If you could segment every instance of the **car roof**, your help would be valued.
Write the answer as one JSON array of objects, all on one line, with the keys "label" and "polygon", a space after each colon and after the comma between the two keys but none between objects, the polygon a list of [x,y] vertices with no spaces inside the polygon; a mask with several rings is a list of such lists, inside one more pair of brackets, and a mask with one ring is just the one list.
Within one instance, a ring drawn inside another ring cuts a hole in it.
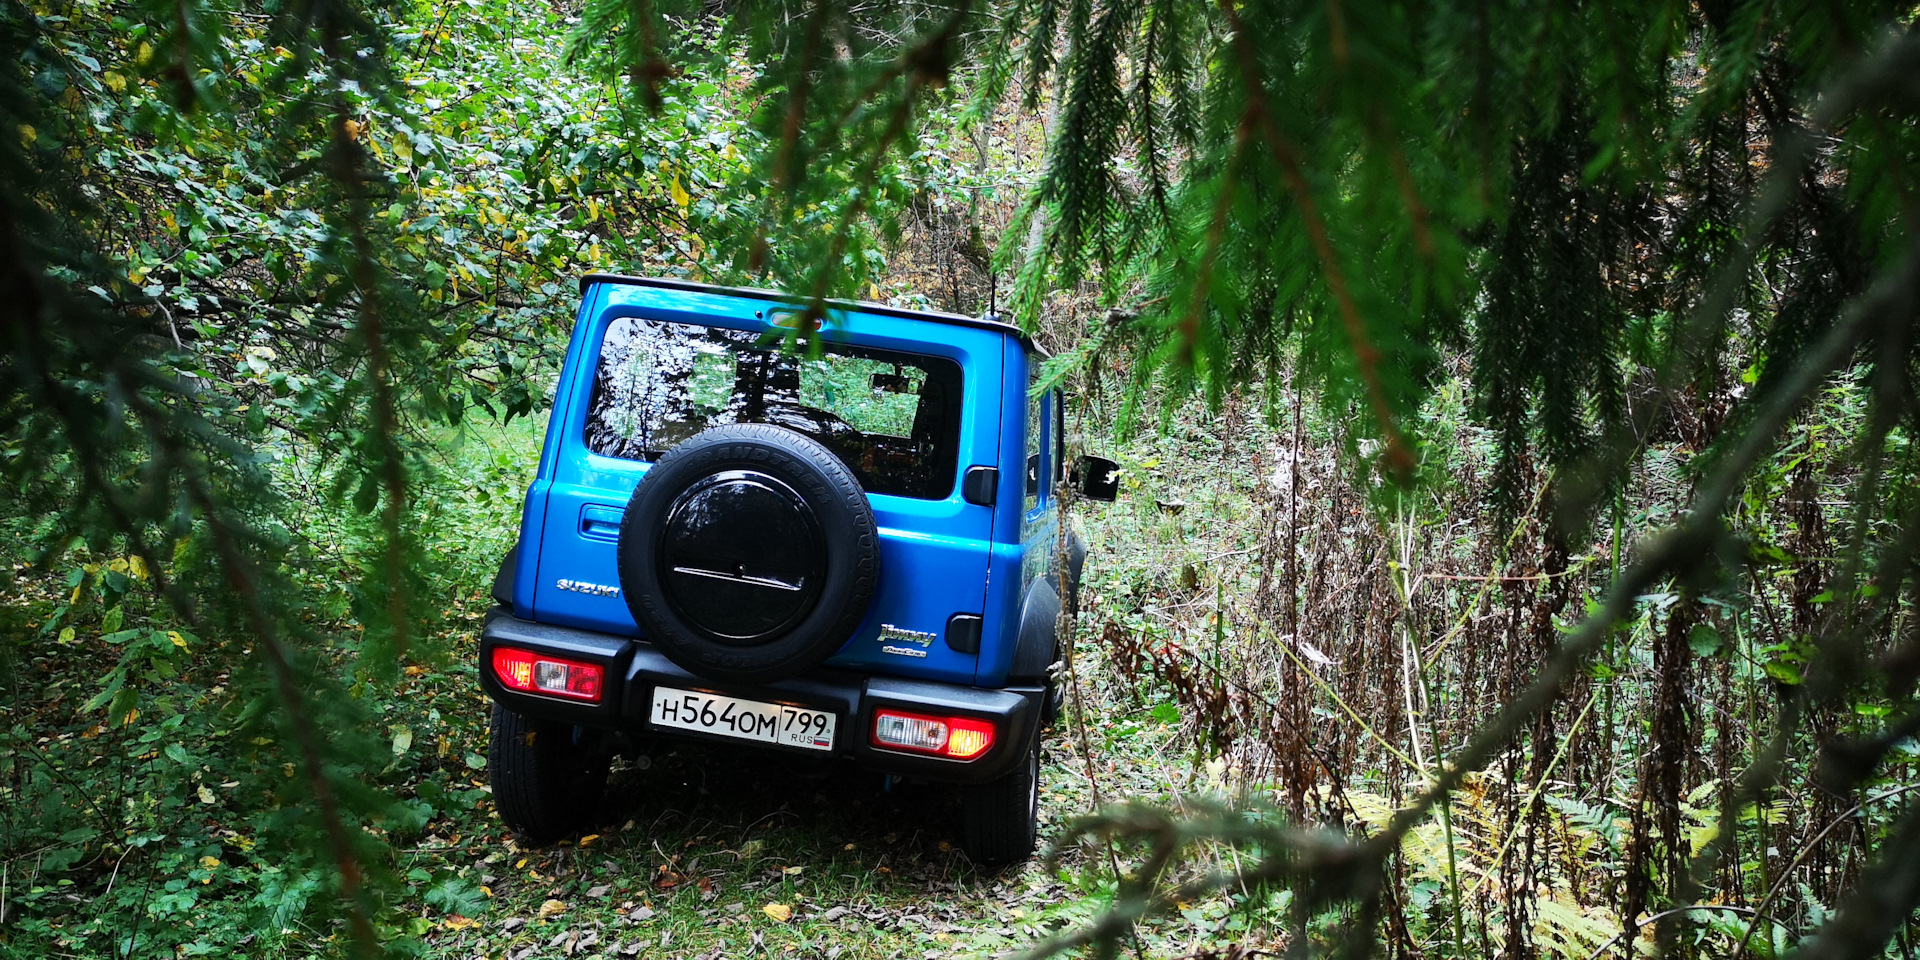
[{"label": "car roof", "polygon": [[[989,330],[1016,338],[1026,350],[1043,357],[1049,356],[1048,352],[1037,346],[1024,330],[991,314],[977,318],[937,311],[908,309],[865,301],[829,299],[827,305],[837,309]],[[732,296],[790,304],[804,302],[804,298],[767,289],[717,285],[679,279],[642,277],[602,273],[588,273],[581,278],[580,287],[582,293],[593,284],[606,283]]]}]

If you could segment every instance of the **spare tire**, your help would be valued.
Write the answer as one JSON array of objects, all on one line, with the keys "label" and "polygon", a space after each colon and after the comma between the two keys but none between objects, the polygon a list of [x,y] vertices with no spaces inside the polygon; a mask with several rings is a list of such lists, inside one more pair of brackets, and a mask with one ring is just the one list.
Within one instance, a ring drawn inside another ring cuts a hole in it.
[{"label": "spare tire", "polygon": [[699,676],[726,682],[763,683],[806,671],[842,647],[865,616],[876,590],[880,564],[877,524],[863,490],[851,470],[819,442],[791,430],[764,424],[732,424],[711,428],[674,447],[648,470],[625,508],[617,550],[618,573],[624,598],[644,636],[673,662]]}]

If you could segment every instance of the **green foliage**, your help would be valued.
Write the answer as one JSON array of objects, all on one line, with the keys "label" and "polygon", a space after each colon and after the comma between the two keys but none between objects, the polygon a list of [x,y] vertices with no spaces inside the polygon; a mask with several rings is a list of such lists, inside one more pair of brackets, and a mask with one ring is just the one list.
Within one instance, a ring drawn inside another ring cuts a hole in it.
[{"label": "green foliage", "polygon": [[[1356,846],[1215,810],[1188,825],[1136,808],[1081,827],[1158,859],[1109,891],[1121,913],[1094,928],[1109,947],[1132,919],[1178,904],[1153,882],[1206,837],[1246,846],[1246,884],[1291,879],[1299,941],[1366,951],[1382,904],[1371,872],[1578,680],[1653,674],[1677,691],[1694,661],[1735,664],[1781,699],[1779,739],[1727,793],[1722,823],[1775,787],[1788,743],[1821,744],[1824,788],[1877,786],[1903,764],[1917,721],[1908,606],[1915,556],[1911,310],[1920,263],[1910,223],[1918,42],[1910,7],[1870,2],[1620,0],[1565,10],[1476,3],[1093,3],[735,5],[592,0],[578,16],[530,2],[0,0],[0,301],[0,520],[6,535],[6,863],[38,855],[18,928],[31,944],[132,956],[239,951],[263,936],[294,949],[375,951],[421,929],[388,896],[409,889],[442,914],[482,905],[460,871],[403,870],[389,842],[479,807],[473,717],[436,717],[391,694],[444,660],[444,631],[486,575],[532,449],[528,421],[544,402],[579,272],[604,267],[773,284],[818,313],[828,296],[878,295],[887,244],[918,209],[985,195],[985,171],[958,172],[950,128],[990,124],[1012,91],[1051,116],[1045,171],[999,246],[1015,313],[1034,326],[1053,285],[1095,280],[1110,313],[1052,368],[1066,377],[1130,349],[1118,421],[1128,427],[1195,395],[1221,408],[1237,389],[1318,386],[1335,439],[1384,467],[1378,510],[1457,465],[1462,409],[1492,430],[1493,490],[1515,520],[1523,494],[1540,488],[1558,522],[1541,549],[1564,562],[1638,468],[1679,490],[1634,521],[1669,533],[1615,556],[1619,581],[1481,733],[1456,739],[1377,839]],[[1661,824],[1639,815],[1623,842],[1636,910],[1656,873],[1678,901],[1724,844],[1678,854],[1679,780],[1655,769]],[[1702,609],[1745,610],[1778,594],[1804,615],[1765,636],[1706,627]],[[1885,943],[1886,911],[1840,902],[1825,950]],[[1831,553],[1819,512],[1779,519],[1773,501],[1817,502],[1824,483],[1844,498]],[[1920,854],[1913,813],[1886,821],[1881,870]],[[1672,696],[1633,735],[1655,746],[1686,723]],[[1656,623],[1653,649],[1618,655],[1615,626]],[[1426,901],[1455,908],[1452,950],[1464,953],[1457,875]],[[1760,586],[1752,571],[1791,560],[1791,586]],[[1585,915],[1564,914],[1561,946],[1587,944]],[[91,920],[62,910],[76,887],[97,898]]]},{"label": "green foliage", "polygon": [[[977,93],[991,103],[1020,64],[1031,103],[1050,73],[1058,106],[1046,172],[1031,199],[1063,281],[1097,269],[1116,305],[1138,312],[1129,338],[1144,361],[1134,375],[1218,401],[1227,390],[1296,364],[1337,411],[1360,410],[1354,429],[1383,442],[1387,468],[1404,478],[1413,467],[1422,401],[1437,384],[1439,349],[1465,351],[1472,359],[1478,414],[1499,430],[1504,493],[1516,493],[1537,444],[1547,466],[1591,468],[1600,445],[1645,438],[1648,403],[1629,410],[1629,383],[1651,393],[1720,390],[1695,378],[1730,347],[1729,322],[1754,336],[1759,357],[1792,357],[1866,288],[1871,265],[1898,263],[1906,231],[1897,212],[1916,145],[1912,123],[1872,118],[1904,109],[1889,82],[1912,67],[1904,6],[1855,3],[1818,28],[1798,7],[1762,2],[1694,6],[1636,1],[1552,15],[1475,3],[1428,5],[1097,4],[1012,2]],[[1048,275],[1027,269],[1014,302],[1031,324]],[[1858,97],[1816,119],[1805,112],[1821,91],[1837,84]],[[1837,135],[1838,148],[1809,157],[1799,140],[1810,127]],[[1650,334],[1633,317],[1693,317]],[[1762,199],[1763,148],[1779,173]]]},{"label": "green foliage", "polygon": [[[5,908],[26,944],[99,955],[171,956],[305,942],[372,955],[411,926],[386,897],[404,888],[386,841],[418,832],[430,815],[474,808],[470,737],[422,765],[379,736],[405,661],[440,665],[445,598],[485,587],[531,461],[524,432],[499,449],[494,422],[529,417],[545,403],[582,270],[624,264],[652,273],[697,269],[713,196],[740,165],[724,139],[739,123],[732,99],[676,82],[639,137],[595,80],[565,69],[555,48],[525,42],[521,27],[562,34],[561,14],[542,4],[499,3],[452,9],[398,6],[82,3],[8,4],[0,15],[1,288],[12,306],[0,343],[0,520],[6,531],[7,696],[4,861],[27,885]],[[472,908],[472,889],[439,884],[439,900]]]}]

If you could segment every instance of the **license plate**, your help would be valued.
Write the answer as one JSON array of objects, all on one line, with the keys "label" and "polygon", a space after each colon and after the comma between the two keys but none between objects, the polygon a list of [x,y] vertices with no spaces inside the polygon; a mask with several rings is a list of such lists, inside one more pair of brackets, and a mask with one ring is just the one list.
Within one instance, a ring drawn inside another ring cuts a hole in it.
[{"label": "license plate", "polygon": [[649,721],[656,726],[692,730],[728,737],[813,750],[831,751],[837,715],[826,711],[715,695],[664,687],[655,687]]}]

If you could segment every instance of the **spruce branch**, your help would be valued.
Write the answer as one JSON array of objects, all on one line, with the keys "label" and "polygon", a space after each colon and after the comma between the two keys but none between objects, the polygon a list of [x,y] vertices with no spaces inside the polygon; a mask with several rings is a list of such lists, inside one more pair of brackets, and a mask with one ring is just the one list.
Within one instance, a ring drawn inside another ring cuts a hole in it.
[{"label": "spruce branch", "polygon": [[1386,447],[1382,460],[1396,481],[1409,483],[1417,463],[1397,424],[1387,396],[1380,369],[1381,353],[1372,341],[1330,239],[1328,227],[1320,212],[1304,170],[1300,149],[1281,132],[1269,106],[1252,38],[1238,14],[1235,0],[1217,0],[1228,25],[1251,112],[1291,192],[1330,291],[1336,303],[1348,341]]}]

